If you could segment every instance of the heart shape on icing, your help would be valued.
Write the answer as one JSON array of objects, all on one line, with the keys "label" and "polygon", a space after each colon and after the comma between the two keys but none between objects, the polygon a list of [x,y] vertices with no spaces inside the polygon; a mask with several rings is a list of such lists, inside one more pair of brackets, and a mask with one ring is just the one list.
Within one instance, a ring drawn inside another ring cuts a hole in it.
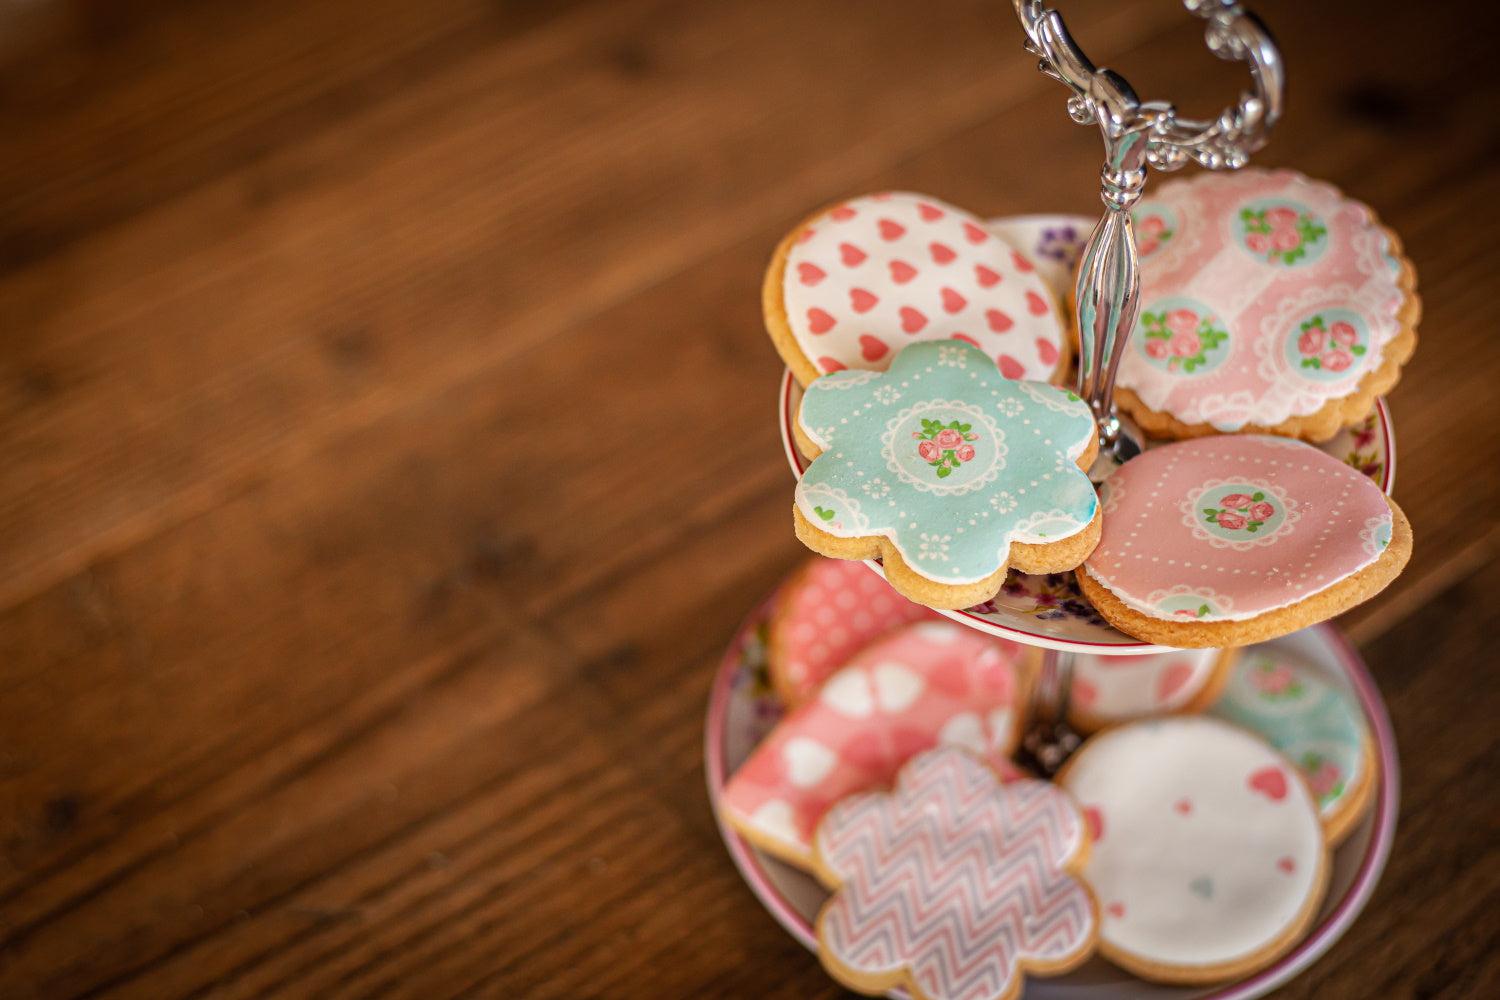
[{"label": "heart shape on icing", "polygon": [[1280,801],[1284,799],[1287,793],[1287,780],[1285,775],[1279,767],[1269,766],[1255,772],[1250,776],[1248,784],[1251,789],[1264,795],[1273,801]]},{"label": "heart shape on icing", "polygon": [[[997,367],[1005,354],[1008,377],[1049,381],[1066,360],[1068,345],[1051,289],[1023,254],[979,218],[926,196],[895,192],[854,199],[803,226],[783,244],[780,277],[781,308],[767,310],[767,322],[779,349],[803,386],[827,371],[826,360],[851,368],[880,370],[890,364],[893,352],[876,357],[861,354],[861,335],[870,335],[893,347],[898,333],[925,340],[949,339],[959,332],[974,340]],[[1008,331],[1023,335],[1001,342],[997,336]]]},{"label": "heart shape on icing", "polygon": [[837,755],[827,747],[808,737],[800,736],[788,740],[781,750],[787,769],[787,776],[793,785],[804,788],[815,786],[824,779],[837,763]]}]

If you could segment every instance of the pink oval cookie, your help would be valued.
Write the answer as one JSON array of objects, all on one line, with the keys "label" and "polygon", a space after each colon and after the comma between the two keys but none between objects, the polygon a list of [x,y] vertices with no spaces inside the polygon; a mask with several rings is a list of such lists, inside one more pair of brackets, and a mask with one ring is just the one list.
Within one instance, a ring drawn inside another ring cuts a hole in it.
[{"label": "pink oval cookie", "polygon": [[808,865],[813,829],[830,806],[848,794],[888,785],[902,764],[916,754],[941,743],[960,746],[977,753],[996,766],[1005,766],[1018,738],[1019,714],[1024,708],[1022,680],[1013,658],[990,638],[949,622],[922,622],[903,627],[871,645],[825,682],[817,697],[794,710],[776,726],[728,781],[720,802],[726,820],[759,847],[794,864]]},{"label": "pink oval cookie", "polygon": [[786,363],[804,386],[819,374],[851,368],[885,370],[903,347],[916,340],[960,339],[980,347],[1008,378],[1047,380],[1062,368],[1067,350],[1058,309],[1033,262],[970,213],[925,195],[891,192],[852,199],[812,219],[784,242],[773,263],[767,289],[767,323]]},{"label": "pink oval cookie", "polygon": [[[1376,392],[1388,389],[1415,341],[1409,335],[1411,275],[1391,240],[1364,205],[1347,198],[1331,186],[1290,171],[1209,172],[1165,185],[1133,211],[1141,259],[1141,312],[1118,374],[1122,402],[1148,430],[1176,437],[1206,431],[1267,430],[1321,441],[1367,413]],[[1365,389],[1352,412],[1286,426],[1353,397]],[[1360,381],[1390,362],[1375,391]]]},{"label": "pink oval cookie", "polygon": [[919,620],[943,621],[939,613],[903,598],[880,576],[858,561],[814,558],[782,590],[769,628],[768,663],[773,686],[785,704],[792,708],[811,698],[824,681],[869,643],[900,626]]},{"label": "pink oval cookie", "polygon": [[901,985],[922,1000],[1008,1000],[1020,994],[1026,974],[1058,974],[1082,962],[1092,950],[1099,922],[1093,897],[1073,872],[1089,845],[1084,822],[1071,799],[1051,784],[1029,780],[1004,784],[978,760],[953,747],[922,753],[903,768],[892,793],[860,795],[838,803],[820,825],[816,840],[818,874],[835,890],[817,918],[820,959],[837,980],[871,995]]},{"label": "pink oval cookie", "polygon": [[[1100,542],[1079,574],[1079,582],[1102,615],[1126,633],[1174,645],[1203,645],[1192,640],[1209,634],[1188,627],[1269,620],[1269,616],[1327,593],[1304,621],[1293,612],[1277,618],[1275,635],[1335,614],[1377,592],[1396,575],[1409,552],[1409,527],[1378,487],[1350,467],[1302,442],[1277,437],[1238,435],[1198,439],[1154,448],[1118,469],[1103,485],[1104,525]],[[1151,629],[1152,622],[1183,627],[1177,632]],[[1355,576],[1378,562],[1383,566],[1360,579]]]}]

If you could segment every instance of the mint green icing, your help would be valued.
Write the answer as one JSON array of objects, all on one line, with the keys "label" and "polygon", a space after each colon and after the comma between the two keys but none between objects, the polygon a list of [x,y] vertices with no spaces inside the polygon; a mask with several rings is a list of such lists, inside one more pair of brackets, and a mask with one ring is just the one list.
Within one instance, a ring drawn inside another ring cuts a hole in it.
[{"label": "mint green icing", "polygon": [[900,352],[888,372],[844,371],[822,376],[807,389],[798,418],[803,430],[822,451],[796,487],[796,502],[802,514],[823,531],[842,537],[879,535],[890,539],[912,569],[939,583],[967,583],[992,575],[1008,562],[1011,542],[1042,543],[1061,541],[1081,531],[1093,518],[1099,501],[1087,476],[1076,464],[1096,432],[1090,410],[1075,394],[1046,384],[1006,379],[986,353],[963,341],[919,341]]},{"label": "mint green icing", "polygon": [[1249,651],[1236,666],[1223,694],[1210,713],[1255,731],[1302,769],[1324,814],[1331,813],[1360,782],[1365,762],[1363,748],[1366,731],[1358,709],[1351,696],[1320,678],[1317,671],[1273,650]]}]

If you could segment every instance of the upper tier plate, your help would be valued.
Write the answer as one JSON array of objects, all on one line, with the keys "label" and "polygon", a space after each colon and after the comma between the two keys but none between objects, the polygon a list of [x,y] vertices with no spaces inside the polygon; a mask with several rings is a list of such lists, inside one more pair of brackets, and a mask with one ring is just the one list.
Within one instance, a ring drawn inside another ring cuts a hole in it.
[{"label": "upper tier plate", "polygon": [[[964,611],[942,611],[947,616],[970,627],[1032,645],[1068,651],[1135,656],[1163,651],[1167,647],[1145,643],[1119,632],[1102,619],[1076,588],[1072,574],[1029,575],[1012,571],[994,600]],[[1091,223],[1076,216],[1026,216],[990,220],[996,231],[1051,266],[1038,268],[1062,300],[1066,300],[1068,267]],[[1373,413],[1355,428],[1347,429],[1320,447],[1323,451],[1365,473],[1389,494],[1394,484],[1396,452],[1388,405],[1380,398]],[[797,450],[790,429],[803,393],[789,371],[784,371],[779,397],[779,419],[784,452],[795,475],[800,476],[809,463]],[[881,573],[879,562],[868,561],[870,568]]]}]

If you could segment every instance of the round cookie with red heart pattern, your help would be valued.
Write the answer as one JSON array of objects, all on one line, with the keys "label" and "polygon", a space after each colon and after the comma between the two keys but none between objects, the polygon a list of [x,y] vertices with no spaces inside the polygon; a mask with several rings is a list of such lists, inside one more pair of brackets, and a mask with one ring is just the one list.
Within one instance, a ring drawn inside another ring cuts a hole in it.
[{"label": "round cookie with red heart pattern", "polygon": [[768,332],[785,362],[803,387],[822,374],[848,369],[885,370],[902,348],[915,341],[959,339],[979,347],[1008,378],[1047,381],[1065,372],[1071,351],[1058,305],[1032,260],[970,213],[925,195],[891,191],[853,199],[823,211],[797,227],[778,246],[766,276],[762,300]]},{"label": "round cookie with red heart pattern", "polygon": [[1255,735],[1219,720],[1202,716],[1177,716],[1131,723],[1090,737],[1056,779],[1081,806],[1094,841],[1085,874],[1103,911],[1099,950],[1106,959],[1145,979],[1169,983],[1210,983],[1247,975],[1268,965],[1296,944],[1308,928],[1326,891],[1330,864],[1317,804],[1296,767]]}]

